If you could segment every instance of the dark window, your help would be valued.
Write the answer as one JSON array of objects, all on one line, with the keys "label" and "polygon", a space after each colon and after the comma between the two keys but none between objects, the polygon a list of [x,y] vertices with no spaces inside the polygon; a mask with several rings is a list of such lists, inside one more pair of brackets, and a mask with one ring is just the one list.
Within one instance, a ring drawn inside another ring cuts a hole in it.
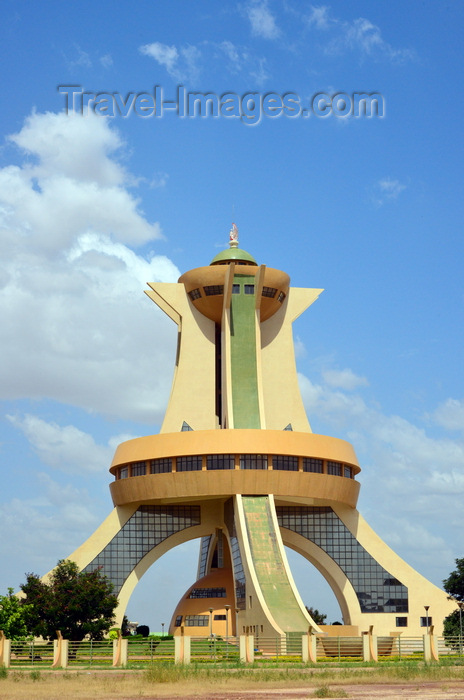
[{"label": "dark window", "polygon": [[221,295],[224,293],[224,289],[223,285],[210,285],[204,287],[204,291],[206,296],[217,295]]},{"label": "dark window", "polygon": [[344,465],[343,473],[345,478],[353,478],[353,472],[352,468],[346,465]]},{"label": "dark window", "polygon": [[201,298],[201,293],[199,288],[193,290],[188,293],[189,296],[192,301],[197,299],[200,298]]},{"label": "dark window", "polygon": [[254,284],[244,284],[244,293],[249,295],[253,295],[254,293]]},{"label": "dark window", "polygon": [[227,619],[225,614],[215,614],[214,616],[214,620],[221,620],[225,621]]},{"label": "dark window", "polygon": [[280,292],[278,296],[278,301],[282,303],[285,299],[286,296],[284,292]]},{"label": "dark window", "polygon": [[156,459],[151,461],[150,470],[152,474],[165,473],[172,471],[172,458],[162,458],[160,459]]},{"label": "dark window", "polygon": [[239,294],[240,292],[240,285],[238,284],[233,284],[232,287],[232,294]]},{"label": "dark window", "polygon": [[185,625],[190,627],[194,626],[203,627],[207,627],[209,623],[209,615],[186,615],[185,618]]},{"label": "dark window", "polygon": [[315,458],[303,458],[303,472],[323,473],[323,460]]},{"label": "dark window", "polygon": [[181,427],[181,432],[191,431],[193,430],[189,424],[185,421],[183,421],[183,423]]},{"label": "dark window", "polygon": [[226,589],[221,587],[217,587],[215,588],[193,588],[190,593],[189,598],[226,598]]},{"label": "dark window", "polygon": [[280,455],[274,455],[272,459],[273,469],[278,470],[298,471],[298,458],[294,456]]},{"label": "dark window", "polygon": [[180,616],[176,616],[175,623],[175,627],[180,627],[182,622],[182,615],[178,615]]},{"label": "dark window", "polygon": [[407,617],[396,617],[396,627],[407,627]]},{"label": "dark window", "polygon": [[327,466],[328,474],[334,475],[341,476],[342,472],[342,464],[338,462],[331,461],[327,461]]},{"label": "dark window", "polygon": [[293,431],[293,428],[291,423],[289,423],[284,429],[284,431]]},{"label": "dark window", "polygon": [[123,467],[122,466],[119,470],[119,479],[123,479],[128,478],[129,471],[127,466]]},{"label": "dark window", "polygon": [[178,457],[176,459],[176,466],[177,472],[194,471],[202,469],[202,455],[188,455],[190,456]]},{"label": "dark window", "polygon": [[240,469],[268,469],[268,456],[259,454],[245,454],[240,456]]},{"label": "dark window", "polygon": [[277,288],[272,288],[267,286],[263,286],[262,292],[262,296],[267,297],[274,298],[277,292]]},{"label": "dark window", "polygon": [[420,618],[420,626],[423,627],[432,626],[432,617],[427,617],[425,616]]},{"label": "dark window", "polygon": [[131,475],[134,476],[145,475],[146,473],[146,462],[144,461],[139,461],[141,462],[136,462],[132,464]]},{"label": "dark window", "polygon": [[234,455],[226,454],[228,455],[207,455],[207,470],[215,470],[234,469],[235,464],[235,459]]}]

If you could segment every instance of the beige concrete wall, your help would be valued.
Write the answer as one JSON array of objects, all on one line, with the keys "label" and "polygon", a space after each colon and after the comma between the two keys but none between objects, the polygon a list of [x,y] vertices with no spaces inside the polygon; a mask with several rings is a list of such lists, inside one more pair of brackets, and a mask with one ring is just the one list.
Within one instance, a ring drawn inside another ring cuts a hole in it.
[{"label": "beige concrete wall", "polygon": [[193,430],[205,430],[218,428],[218,423],[215,412],[215,323],[203,315],[195,308],[186,295],[184,284],[150,283],[151,290],[146,293],[156,304],[176,322],[179,328],[179,344],[171,394],[161,430],[161,433],[179,432],[184,421],[190,425]]}]

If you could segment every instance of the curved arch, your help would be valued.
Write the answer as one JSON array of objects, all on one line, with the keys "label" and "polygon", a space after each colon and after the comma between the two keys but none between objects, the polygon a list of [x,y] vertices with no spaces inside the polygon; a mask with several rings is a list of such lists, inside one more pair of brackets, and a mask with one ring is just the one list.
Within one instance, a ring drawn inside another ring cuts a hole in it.
[{"label": "curved arch", "polygon": [[361,613],[359,602],[353,587],[348,579],[341,569],[331,557],[323,550],[318,546],[309,540],[293,531],[280,527],[282,538],[285,545],[289,547],[301,555],[311,563],[322,575],[330,586],[340,606],[344,624],[349,625],[353,624],[353,620]]},{"label": "curved arch", "polygon": [[202,536],[211,534],[211,529],[210,525],[201,524],[178,532],[170,536],[150,550],[138,563],[133,569],[125,581],[118,595],[118,599],[119,603],[116,612],[116,626],[120,626],[128,604],[132,594],[137,584],[152,565],[166,553],[172,549],[191,540],[201,538]]}]

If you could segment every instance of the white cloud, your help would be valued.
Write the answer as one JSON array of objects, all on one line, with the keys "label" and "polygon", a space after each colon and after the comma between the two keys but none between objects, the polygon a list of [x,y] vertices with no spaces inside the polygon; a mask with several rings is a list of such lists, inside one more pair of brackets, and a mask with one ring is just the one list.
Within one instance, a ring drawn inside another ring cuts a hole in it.
[{"label": "white cloud", "polygon": [[66,557],[85,540],[100,523],[96,514],[97,504],[85,489],[79,489],[69,484],[62,486],[45,474],[38,472],[36,487],[41,496],[26,499],[14,498],[7,502],[0,503],[0,527],[3,532],[9,532],[8,537],[2,538],[2,553],[3,561],[8,563],[8,585],[18,587],[19,583],[24,581],[24,572],[33,570],[42,575],[56,564],[58,558]]},{"label": "white cloud", "polygon": [[6,416],[12,424],[23,432],[42,462],[49,466],[67,473],[96,472],[106,471],[111,460],[113,451],[111,447],[97,445],[92,436],[71,425],[62,427],[53,422],[48,422],[36,416],[27,414],[23,417],[13,416]]},{"label": "white cloud", "polygon": [[27,154],[22,164],[7,166],[0,170],[0,342],[3,350],[0,368],[0,397],[9,399],[46,397],[109,415],[156,423],[160,420],[169,391],[175,340],[175,326],[142,294],[147,281],[176,281],[180,273],[168,258],[151,253],[147,258],[137,254],[127,246],[156,241],[160,236],[160,226],[147,221],[127,186],[134,178],[119,163],[114,152],[122,145],[120,139],[107,120],[96,117],[69,117],[50,113],[31,115],[22,130],[10,139]]},{"label": "white cloud", "polygon": [[252,33],[256,36],[267,39],[275,39],[280,35],[280,31],[272,14],[269,8],[267,0],[251,0],[246,7],[245,10],[251,25]]},{"label": "white cloud", "polygon": [[323,371],[323,377],[325,382],[332,387],[337,387],[346,390],[352,390],[361,386],[368,386],[367,378],[358,376],[350,369],[345,369],[343,370],[327,370]]},{"label": "white cloud", "polygon": [[171,77],[178,81],[194,81],[198,78],[199,70],[198,64],[201,57],[201,52],[197,47],[190,45],[179,48],[173,45],[169,46],[160,42],[154,42],[139,47],[139,52],[154,59],[158,64],[163,66]]},{"label": "white cloud", "polygon": [[113,64],[113,59],[111,55],[112,54],[106,54],[102,56],[99,58],[101,65],[105,68],[110,68]]},{"label": "white cloud", "polygon": [[328,6],[311,6],[310,12],[306,19],[308,26],[314,26],[318,29],[323,30],[327,29],[331,25],[330,11]]},{"label": "white cloud", "polygon": [[448,430],[464,431],[464,402],[456,399],[450,398],[443,403],[439,405],[431,417],[437,424]]},{"label": "white cloud", "polygon": [[372,200],[375,205],[380,207],[387,202],[392,201],[397,199],[401,193],[405,190],[407,186],[396,179],[393,179],[389,177],[385,177],[378,181],[373,188],[372,193]]},{"label": "white cloud", "polygon": [[459,555],[464,524],[462,501],[464,490],[464,443],[451,439],[445,434],[435,437],[428,433],[425,425],[416,425],[402,417],[383,413],[380,407],[371,405],[355,393],[348,394],[331,386],[312,382],[306,377],[300,375],[300,386],[308,415],[323,433],[350,440],[357,453],[362,471],[359,477],[361,484],[360,510],[377,532],[406,560],[438,584],[455,556]]},{"label": "white cloud", "polygon": [[[304,18],[307,26],[327,32],[327,43],[324,51],[329,54],[342,54],[348,51],[355,51],[364,56],[369,56],[375,58],[385,58],[393,62],[402,62],[413,58],[414,54],[412,50],[394,48],[382,35],[381,29],[368,19],[361,17],[349,21],[337,18],[330,14],[330,8],[326,6],[312,6],[309,14]],[[330,35],[327,31],[332,30]]]}]

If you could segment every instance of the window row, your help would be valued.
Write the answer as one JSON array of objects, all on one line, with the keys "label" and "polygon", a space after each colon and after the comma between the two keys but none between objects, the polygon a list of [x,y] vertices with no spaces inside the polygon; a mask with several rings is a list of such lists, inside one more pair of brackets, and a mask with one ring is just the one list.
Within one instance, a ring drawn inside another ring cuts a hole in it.
[{"label": "window row", "polygon": [[[423,627],[431,627],[433,624],[432,617],[420,617],[420,626]],[[407,627],[408,625],[408,618],[406,617],[396,617],[396,627]]]},{"label": "window row", "polygon": [[[275,298],[281,303],[285,300],[286,296],[284,292],[272,287],[263,286],[262,293],[262,297]],[[243,294],[251,295],[255,294],[255,284],[243,284],[243,286],[237,283],[233,283],[232,288],[232,294],[240,294],[243,287]],[[203,290],[204,296],[215,296],[224,294],[224,285],[207,285],[202,288]],[[199,299],[203,296],[201,292],[201,288],[196,288],[187,293],[192,301]]]},{"label": "window row", "polygon": [[231,454],[218,454],[216,455],[190,455],[171,458],[163,458],[146,461],[139,461],[120,467],[116,472],[116,479],[125,479],[131,476],[140,476],[151,474],[208,470],[232,470],[236,469],[253,470],[268,470],[299,471],[333,475],[353,479],[354,475],[353,467],[339,462],[316,458],[287,455],[243,454],[239,455]]},{"label": "window row", "polygon": [[226,589],[222,587],[216,587],[214,588],[193,588],[189,594],[189,598],[226,598]]}]

